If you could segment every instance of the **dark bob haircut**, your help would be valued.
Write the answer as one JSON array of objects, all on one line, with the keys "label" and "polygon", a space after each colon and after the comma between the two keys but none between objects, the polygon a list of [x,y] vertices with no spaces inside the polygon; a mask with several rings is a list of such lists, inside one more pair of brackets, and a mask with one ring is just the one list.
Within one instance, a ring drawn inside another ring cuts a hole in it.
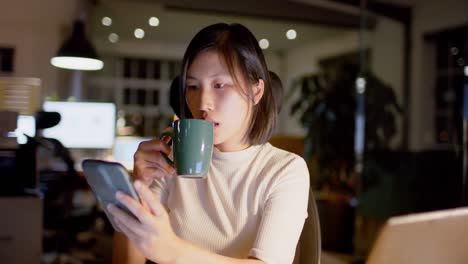
[{"label": "dark bob haircut", "polygon": [[[218,23],[206,27],[197,33],[188,46],[183,59],[181,77],[181,94],[185,95],[187,72],[191,64],[199,53],[210,50],[216,51],[226,64],[230,74],[239,87],[245,87],[249,88],[258,83],[260,79],[264,81],[264,92],[262,98],[257,104],[253,105],[253,99],[254,97],[252,89],[247,89],[247,91],[243,91],[252,104],[252,113],[249,126],[246,135],[243,137],[252,145],[264,144],[269,140],[277,124],[277,108],[278,102],[272,91],[270,75],[262,52],[255,37],[245,26],[238,24],[232,24]],[[241,84],[238,77],[244,77],[242,78],[246,83]],[[183,118],[191,114],[180,113]],[[240,73],[242,76],[237,76],[236,72]],[[181,100],[186,98],[181,96]],[[180,104],[185,104],[185,101]]]}]

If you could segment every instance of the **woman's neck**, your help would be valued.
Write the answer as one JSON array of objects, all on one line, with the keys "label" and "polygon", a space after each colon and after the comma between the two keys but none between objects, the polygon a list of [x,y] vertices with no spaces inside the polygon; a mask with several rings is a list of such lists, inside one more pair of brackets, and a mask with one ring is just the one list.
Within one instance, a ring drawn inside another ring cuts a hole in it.
[{"label": "woman's neck", "polygon": [[223,152],[235,152],[244,150],[250,147],[252,145],[249,143],[238,143],[240,144],[233,145],[225,144],[221,144],[215,145],[218,151]]}]

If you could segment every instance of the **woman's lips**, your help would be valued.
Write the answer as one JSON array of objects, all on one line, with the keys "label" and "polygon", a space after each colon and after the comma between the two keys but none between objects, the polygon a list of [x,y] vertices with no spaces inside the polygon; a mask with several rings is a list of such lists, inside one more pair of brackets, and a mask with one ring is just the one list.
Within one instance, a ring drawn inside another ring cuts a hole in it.
[{"label": "woman's lips", "polygon": [[203,119],[207,121],[208,121],[214,124],[212,125],[215,127],[219,126],[219,122],[217,122],[211,119],[207,118]]}]

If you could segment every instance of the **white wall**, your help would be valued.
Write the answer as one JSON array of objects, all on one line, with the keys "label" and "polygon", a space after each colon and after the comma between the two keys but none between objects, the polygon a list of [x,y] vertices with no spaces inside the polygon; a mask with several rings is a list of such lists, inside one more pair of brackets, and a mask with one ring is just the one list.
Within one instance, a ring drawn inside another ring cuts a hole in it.
[{"label": "white wall", "polygon": [[63,74],[49,63],[50,59],[57,51],[64,38],[68,36],[71,32],[72,21],[76,17],[79,4],[81,3],[77,0],[45,0],[41,1],[29,0],[18,0],[12,1],[4,0],[0,0],[0,46],[7,46],[15,48],[14,70],[13,76],[18,77],[36,77],[42,79],[42,95],[53,95],[65,88],[63,84]]},{"label": "white wall", "polygon": [[271,52],[265,51],[264,54],[268,69],[276,73],[277,75],[282,76],[284,73],[284,68],[282,64],[283,62],[283,57],[284,57],[282,53],[275,52]]},{"label": "white wall", "polygon": [[[321,59],[358,50],[359,46],[359,33],[356,31],[351,31],[345,34],[334,36],[287,51],[283,59],[284,69],[280,77],[282,78],[285,90],[286,98],[290,93],[290,91],[293,81],[300,76],[306,74],[315,73],[319,71],[318,63]],[[296,92],[289,100],[284,102],[283,109],[280,115],[280,124],[278,133],[298,136],[302,136],[305,134],[305,130],[300,126],[297,116],[292,116],[289,114],[292,103],[297,96]]]},{"label": "white wall", "polygon": [[403,64],[404,60],[403,55],[404,41],[403,36],[404,32],[404,28],[402,24],[386,18],[381,17],[378,21],[375,31],[369,35],[370,39],[368,40],[372,49],[372,54],[371,69],[376,75],[393,88],[400,103],[402,103],[403,95]]},{"label": "white wall", "polygon": [[[403,87],[404,53],[404,27],[402,23],[383,17],[379,17],[375,30],[369,35],[369,39],[367,41],[372,48],[372,58],[370,67],[374,74],[384,82],[392,87],[396,95],[397,100],[400,105],[403,106]],[[403,125],[403,115],[409,114],[404,112],[402,116],[397,114],[397,132],[390,143],[390,146],[395,149],[401,147],[403,137],[403,133],[402,129]]]}]

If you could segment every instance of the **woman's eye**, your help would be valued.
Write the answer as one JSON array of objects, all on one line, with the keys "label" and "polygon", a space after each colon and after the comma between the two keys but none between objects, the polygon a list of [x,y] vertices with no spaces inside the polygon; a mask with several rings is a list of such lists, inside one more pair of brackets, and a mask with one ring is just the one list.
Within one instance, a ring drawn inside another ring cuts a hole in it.
[{"label": "woman's eye", "polygon": [[196,90],[198,87],[195,85],[187,85],[187,88],[190,90]]},{"label": "woman's eye", "polygon": [[215,85],[214,83],[214,88],[222,88],[226,85],[223,83],[216,83]]}]

